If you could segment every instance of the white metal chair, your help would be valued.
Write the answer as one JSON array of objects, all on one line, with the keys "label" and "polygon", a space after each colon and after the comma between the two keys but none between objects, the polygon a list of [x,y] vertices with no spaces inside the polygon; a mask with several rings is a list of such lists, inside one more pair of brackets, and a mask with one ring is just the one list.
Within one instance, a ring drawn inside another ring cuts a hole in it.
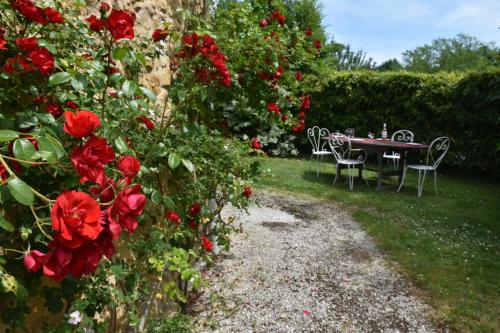
[{"label": "white metal chair", "polygon": [[[355,158],[351,158],[351,143],[350,138],[342,134],[338,133],[334,133],[331,137],[333,138],[328,141],[332,152],[337,162],[337,169],[341,167],[342,165],[346,166],[348,172],[347,175],[347,179],[351,191],[353,189],[354,175],[354,170],[357,168],[363,171],[365,167],[364,163],[366,159],[366,156],[360,155]],[[333,184],[334,186],[337,180],[337,176],[339,172],[337,172],[334,180]],[[368,180],[364,176],[364,178],[368,187]]]},{"label": "white metal chair", "polygon": [[[413,143],[414,141],[414,133],[408,130],[399,130],[395,132],[394,132],[392,136],[391,137],[391,141],[395,141],[409,143]],[[399,162],[401,157],[399,153],[392,151],[394,152],[388,153],[384,153],[383,157],[387,159],[389,163],[392,161],[394,170],[397,170],[399,166]]]},{"label": "white metal chair", "polygon": [[447,152],[450,146],[450,139],[447,137],[439,137],[434,139],[429,146],[426,159],[426,163],[422,165],[418,165],[414,164],[405,165],[403,172],[401,183],[398,188],[398,192],[400,191],[404,183],[406,175],[407,169],[412,169],[417,170],[419,174],[417,187],[418,193],[418,197],[421,197],[426,174],[428,172],[433,172],[434,178],[434,184],[436,195],[437,193],[437,169]]},{"label": "white metal chair", "polygon": [[322,161],[324,157],[332,155],[332,152],[326,149],[325,146],[327,143],[327,141],[320,138],[327,136],[330,136],[330,131],[325,128],[320,128],[319,126],[315,126],[308,129],[307,132],[308,138],[312,146],[312,151],[310,159],[309,167],[310,169],[314,156],[316,156],[316,173],[319,177],[319,166],[320,158]]}]

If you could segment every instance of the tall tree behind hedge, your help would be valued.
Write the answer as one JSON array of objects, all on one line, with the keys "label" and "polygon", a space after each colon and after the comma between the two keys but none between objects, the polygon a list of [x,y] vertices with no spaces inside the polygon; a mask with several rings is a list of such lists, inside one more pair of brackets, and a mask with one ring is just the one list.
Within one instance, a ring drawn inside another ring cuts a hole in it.
[{"label": "tall tree behind hedge", "polygon": [[460,34],[455,37],[447,39],[441,38],[434,40],[431,44],[418,47],[412,50],[408,50],[403,53],[403,59],[406,69],[411,71],[426,72],[449,71],[480,70],[484,70],[500,67],[500,50],[493,42],[489,43],[485,43],[472,36],[464,34]]}]

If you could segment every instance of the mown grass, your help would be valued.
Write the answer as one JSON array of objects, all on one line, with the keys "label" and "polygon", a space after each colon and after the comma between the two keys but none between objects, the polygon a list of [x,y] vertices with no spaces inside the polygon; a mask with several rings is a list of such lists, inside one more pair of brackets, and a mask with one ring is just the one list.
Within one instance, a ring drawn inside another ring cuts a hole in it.
[{"label": "mown grass", "polygon": [[438,320],[448,323],[452,329],[462,332],[500,332],[500,187],[498,183],[440,174],[438,180],[439,195],[435,195],[431,177],[425,184],[423,196],[419,199],[416,194],[416,178],[414,173],[409,172],[407,181],[401,193],[396,193],[394,189],[385,189],[380,192],[375,192],[375,174],[369,171],[370,188],[362,181],[355,181],[354,190],[350,191],[343,178],[333,187],[334,168],[332,164],[324,167],[317,178],[314,168],[310,172],[307,161],[298,159],[267,158],[262,160],[264,173],[257,186],[334,201],[348,208],[354,217],[373,238],[379,248],[391,257],[406,274],[423,292],[423,297],[437,309]]}]

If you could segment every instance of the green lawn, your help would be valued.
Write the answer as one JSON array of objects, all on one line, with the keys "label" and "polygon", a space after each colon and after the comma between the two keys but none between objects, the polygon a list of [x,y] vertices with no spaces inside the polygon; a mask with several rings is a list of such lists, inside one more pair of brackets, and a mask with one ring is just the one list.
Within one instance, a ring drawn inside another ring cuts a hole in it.
[{"label": "green lawn", "polygon": [[498,183],[474,180],[440,174],[438,180],[439,196],[434,194],[431,177],[427,178],[422,198],[417,197],[415,173],[409,170],[405,186],[400,194],[391,189],[375,192],[375,174],[369,171],[370,188],[362,181],[356,180],[352,192],[343,178],[333,188],[334,164],[324,166],[318,178],[314,169],[310,171],[306,160],[277,158],[262,159],[264,173],[257,187],[274,189],[300,195],[308,195],[338,203],[351,211],[353,216],[374,239],[379,248],[390,256],[414,283],[423,291],[422,296],[437,309],[440,321],[445,321],[459,332],[500,332],[500,187]]}]

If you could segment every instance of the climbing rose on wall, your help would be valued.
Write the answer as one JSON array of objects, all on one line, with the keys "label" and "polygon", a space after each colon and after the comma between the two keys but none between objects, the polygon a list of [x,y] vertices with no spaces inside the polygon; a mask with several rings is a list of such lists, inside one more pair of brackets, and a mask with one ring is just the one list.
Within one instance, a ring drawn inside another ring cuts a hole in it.
[{"label": "climbing rose on wall", "polygon": [[90,136],[100,124],[100,121],[98,117],[95,113],[85,110],[80,110],[75,113],[69,111],[64,113],[66,121],[64,125],[64,131],[70,135],[76,138],[81,138]]},{"label": "climbing rose on wall", "polygon": [[118,168],[126,178],[127,185],[128,184],[130,184],[131,180],[136,176],[140,169],[140,161],[135,158],[132,156],[129,155],[121,157],[117,164]]},{"label": "climbing rose on wall", "polygon": [[213,247],[213,245],[211,241],[205,236],[201,236],[200,241],[201,239],[201,246],[207,251],[211,251]]},{"label": "climbing rose on wall", "polygon": [[106,179],[104,169],[104,165],[114,160],[115,156],[113,149],[108,144],[106,139],[103,139],[93,136],[82,146],[77,147],[70,153],[70,158],[76,170],[80,176],[80,183],[84,183],[88,181],[91,181],[103,187]]},{"label": "climbing rose on wall", "polygon": [[179,223],[181,220],[180,216],[174,211],[167,211],[166,213],[166,217],[168,221],[175,223]]},{"label": "climbing rose on wall", "polygon": [[113,9],[107,20],[107,27],[113,36],[116,41],[123,38],[130,39],[134,39],[134,26],[135,14],[120,10]]}]

